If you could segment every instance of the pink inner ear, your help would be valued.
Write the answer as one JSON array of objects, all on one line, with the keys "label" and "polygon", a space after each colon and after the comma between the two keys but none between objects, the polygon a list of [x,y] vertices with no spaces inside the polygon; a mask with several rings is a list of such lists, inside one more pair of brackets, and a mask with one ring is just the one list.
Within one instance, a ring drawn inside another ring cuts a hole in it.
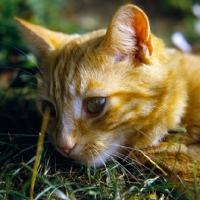
[{"label": "pink inner ear", "polygon": [[136,58],[142,62],[146,62],[153,53],[153,42],[151,36],[150,28],[148,20],[145,14],[142,10],[135,6],[131,5],[127,5],[121,7],[116,13],[112,19],[106,34],[105,39],[101,46],[103,50],[114,57],[114,62],[116,63],[124,61],[130,55],[138,57]]},{"label": "pink inner ear", "polygon": [[149,50],[149,55],[151,56],[153,52],[153,45],[151,37],[151,36],[150,34],[149,39],[146,43],[147,46]]},{"label": "pink inner ear", "polygon": [[125,60],[127,56],[125,55],[115,55],[114,58],[114,64],[121,62],[123,62]]},{"label": "pink inner ear", "polygon": [[138,8],[134,7],[133,6],[132,11],[134,14],[133,20],[132,22],[132,26],[135,31],[137,40],[139,42],[141,42],[147,46],[149,53],[149,55],[152,55],[153,49],[153,44],[152,44],[150,28],[148,20],[146,16],[143,11]]}]

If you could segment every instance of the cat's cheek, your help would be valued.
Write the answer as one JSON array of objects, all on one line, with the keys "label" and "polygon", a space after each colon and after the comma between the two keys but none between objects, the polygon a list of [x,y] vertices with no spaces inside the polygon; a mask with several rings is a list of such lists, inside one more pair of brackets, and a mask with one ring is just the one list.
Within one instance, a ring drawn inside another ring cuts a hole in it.
[{"label": "cat's cheek", "polygon": [[107,165],[105,164],[110,157],[108,153],[107,155],[100,155],[97,157],[92,158],[94,159],[88,159],[87,162],[88,165],[95,168],[97,167],[101,167]]},{"label": "cat's cheek", "polygon": [[114,139],[113,136],[114,132],[111,136],[108,135],[106,140],[106,136],[104,135],[105,138],[99,141],[96,141],[95,146],[99,147],[98,148],[98,154],[96,150],[91,151],[91,155],[87,160],[87,164],[91,166],[97,167],[106,166],[106,163],[109,161],[118,160],[119,158],[118,154],[124,152],[124,148],[127,148],[124,146],[126,143],[126,137],[122,136],[124,135],[119,135],[118,137]]},{"label": "cat's cheek", "polygon": [[55,126],[56,128],[56,123],[52,121],[50,121],[48,125],[47,130],[46,130],[48,138],[51,143],[55,148],[56,146],[56,136],[55,132],[56,134]]}]

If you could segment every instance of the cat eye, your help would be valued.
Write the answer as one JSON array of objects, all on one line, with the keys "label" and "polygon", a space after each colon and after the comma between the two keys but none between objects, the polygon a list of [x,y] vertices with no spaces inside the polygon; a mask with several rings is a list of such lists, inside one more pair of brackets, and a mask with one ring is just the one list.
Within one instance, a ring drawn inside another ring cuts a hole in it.
[{"label": "cat eye", "polygon": [[104,97],[94,97],[89,99],[88,99],[86,103],[87,109],[88,112],[92,114],[97,114],[101,112],[106,102],[106,98]]},{"label": "cat eye", "polygon": [[50,110],[50,118],[52,118],[56,117],[56,110],[54,105],[50,102],[46,100],[43,100],[42,103],[42,112],[44,113],[47,108],[51,109]]}]

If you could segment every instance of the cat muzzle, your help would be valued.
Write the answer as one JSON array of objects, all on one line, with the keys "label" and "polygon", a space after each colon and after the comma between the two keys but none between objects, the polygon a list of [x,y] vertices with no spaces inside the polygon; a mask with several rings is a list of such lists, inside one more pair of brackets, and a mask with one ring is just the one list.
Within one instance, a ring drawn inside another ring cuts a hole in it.
[{"label": "cat muzzle", "polygon": [[72,146],[57,146],[57,148],[63,152],[65,154],[69,155],[74,148],[75,146],[75,144],[70,145]]}]

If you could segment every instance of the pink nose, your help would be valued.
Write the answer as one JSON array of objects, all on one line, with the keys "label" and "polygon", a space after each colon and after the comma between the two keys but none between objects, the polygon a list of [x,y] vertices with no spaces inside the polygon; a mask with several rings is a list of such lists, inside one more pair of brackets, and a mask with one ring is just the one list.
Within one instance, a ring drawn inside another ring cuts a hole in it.
[{"label": "pink nose", "polygon": [[75,146],[75,144],[69,146],[65,145],[67,146],[57,146],[62,152],[69,155],[74,148]]}]

